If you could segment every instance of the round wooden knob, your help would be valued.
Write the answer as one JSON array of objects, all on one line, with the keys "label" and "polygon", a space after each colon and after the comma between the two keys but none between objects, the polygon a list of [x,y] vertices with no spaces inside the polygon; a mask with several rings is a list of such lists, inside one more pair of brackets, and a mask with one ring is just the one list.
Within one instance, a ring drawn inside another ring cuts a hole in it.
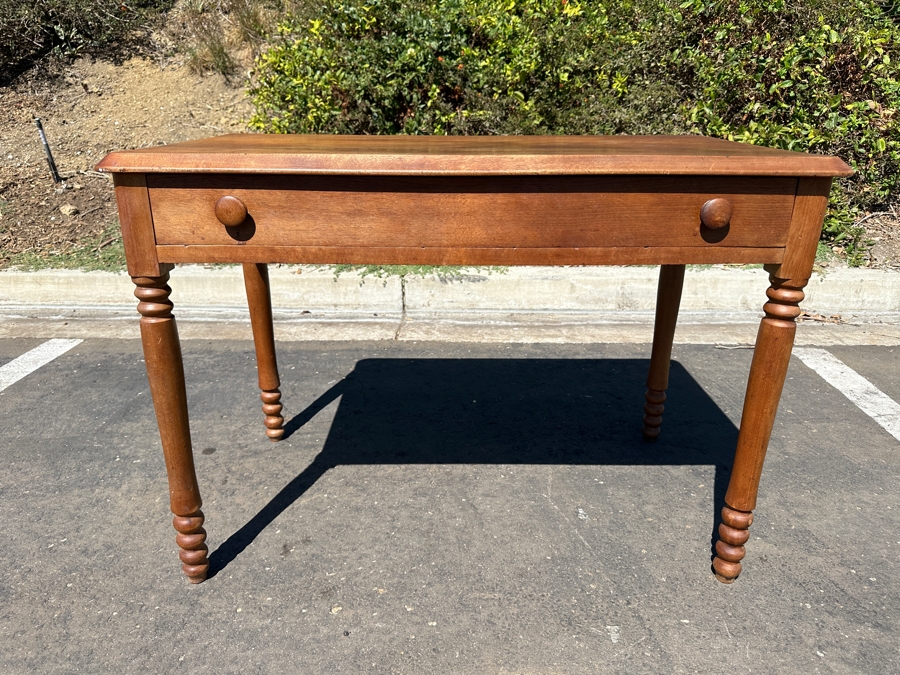
[{"label": "round wooden knob", "polygon": [[727,199],[721,198],[716,198],[707,201],[702,207],[700,213],[700,218],[703,225],[708,228],[713,229],[720,229],[725,227],[729,224],[733,211],[731,203]]},{"label": "round wooden knob", "polygon": [[216,201],[215,208],[215,215],[220,222],[227,227],[234,227],[239,225],[244,222],[248,215],[247,208],[241,200],[232,196],[223,196]]}]

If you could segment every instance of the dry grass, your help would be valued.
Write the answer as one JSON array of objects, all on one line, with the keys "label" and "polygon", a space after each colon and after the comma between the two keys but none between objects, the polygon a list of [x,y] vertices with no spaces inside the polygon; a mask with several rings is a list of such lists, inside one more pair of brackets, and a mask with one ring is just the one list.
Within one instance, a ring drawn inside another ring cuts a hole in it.
[{"label": "dry grass", "polygon": [[239,67],[252,61],[264,47],[268,37],[275,33],[279,22],[289,15],[301,15],[308,4],[305,0],[180,0],[170,13],[165,32],[179,50],[187,54],[189,68],[198,73],[213,71],[228,76],[233,75]]}]

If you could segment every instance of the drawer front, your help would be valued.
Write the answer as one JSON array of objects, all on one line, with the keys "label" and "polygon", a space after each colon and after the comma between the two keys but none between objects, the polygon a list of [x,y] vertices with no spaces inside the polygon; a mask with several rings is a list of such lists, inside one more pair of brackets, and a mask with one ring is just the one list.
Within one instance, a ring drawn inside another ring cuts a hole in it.
[{"label": "drawer front", "polygon": [[[410,177],[373,176],[199,176],[170,174],[147,176],[157,246],[171,246],[485,248],[752,247],[779,248],[785,245],[797,183],[793,178],[658,176]],[[726,200],[731,215],[728,224],[715,230],[701,224],[700,210],[711,199]],[[240,225],[226,227],[216,216],[216,202],[226,196],[238,198],[248,215]]]}]

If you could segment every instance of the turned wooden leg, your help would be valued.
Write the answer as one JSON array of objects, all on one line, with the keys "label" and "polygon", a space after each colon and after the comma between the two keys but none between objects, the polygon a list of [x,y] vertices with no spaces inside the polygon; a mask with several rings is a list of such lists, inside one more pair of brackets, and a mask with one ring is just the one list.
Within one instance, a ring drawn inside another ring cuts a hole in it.
[{"label": "turned wooden leg", "polygon": [[662,265],[660,269],[653,343],[645,398],[643,435],[646,440],[652,441],[659,437],[669,375],[672,347],[684,280],[685,265]]},{"label": "turned wooden leg", "polygon": [[169,269],[164,268],[163,277],[132,277],[136,286],[135,295],[139,301],[138,308],[143,348],[151,393],[156,413],[166,465],[170,494],[170,507],[175,517],[173,523],[178,533],[176,537],[185,574],[192,583],[201,583],[206,577],[209,565],[207,557],[206,533],[203,528],[204,516],[200,509],[202,505],[193,460],[182,358],[177,330],[169,297],[171,290],[168,285]]},{"label": "turned wooden leg", "polygon": [[744,545],[748,539],[763,465],[790,358],[796,330],[795,318],[800,314],[799,304],[804,297],[803,289],[808,279],[781,279],[770,275],[770,287],[767,292],[769,300],[764,306],[765,315],[760,324],[748,382],[734,464],[725,499],[715,557],[712,564],[716,577],[724,583],[732,583],[741,572],[741,561],[745,554]]},{"label": "turned wooden leg", "polygon": [[267,264],[243,264],[243,271],[249,307],[257,361],[259,387],[261,391],[260,397],[263,403],[262,409],[265,415],[266,434],[271,441],[279,441],[284,434],[280,386],[275,349],[272,310]]}]

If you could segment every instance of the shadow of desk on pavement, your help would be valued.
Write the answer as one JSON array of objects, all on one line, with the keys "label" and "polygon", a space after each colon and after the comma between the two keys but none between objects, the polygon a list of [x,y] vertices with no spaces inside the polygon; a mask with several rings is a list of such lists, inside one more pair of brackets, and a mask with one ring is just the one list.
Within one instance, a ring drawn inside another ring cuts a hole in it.
[{"label": "shadow of desk on pavement", "polygon": [[[372,359],[359,360],[353,371],[284,425],[289,437],[336,399],[341,399],[321,453],[255,515],[210,555],[210,578],[234,560],[267,527],[330,469],[344,465],[485,464],[508,465],[621,465],[642,466],[703,465],[715,467],[714,512],[710,514],[710,547],[714,543],[737,438],[737,428],[680,364],[672,362],[665,431],[656,443],[646,443],[641,436],[640,414],[648,364],[644,359]],[[679,535],[674,527],[665,529],[674,537]]]}]

